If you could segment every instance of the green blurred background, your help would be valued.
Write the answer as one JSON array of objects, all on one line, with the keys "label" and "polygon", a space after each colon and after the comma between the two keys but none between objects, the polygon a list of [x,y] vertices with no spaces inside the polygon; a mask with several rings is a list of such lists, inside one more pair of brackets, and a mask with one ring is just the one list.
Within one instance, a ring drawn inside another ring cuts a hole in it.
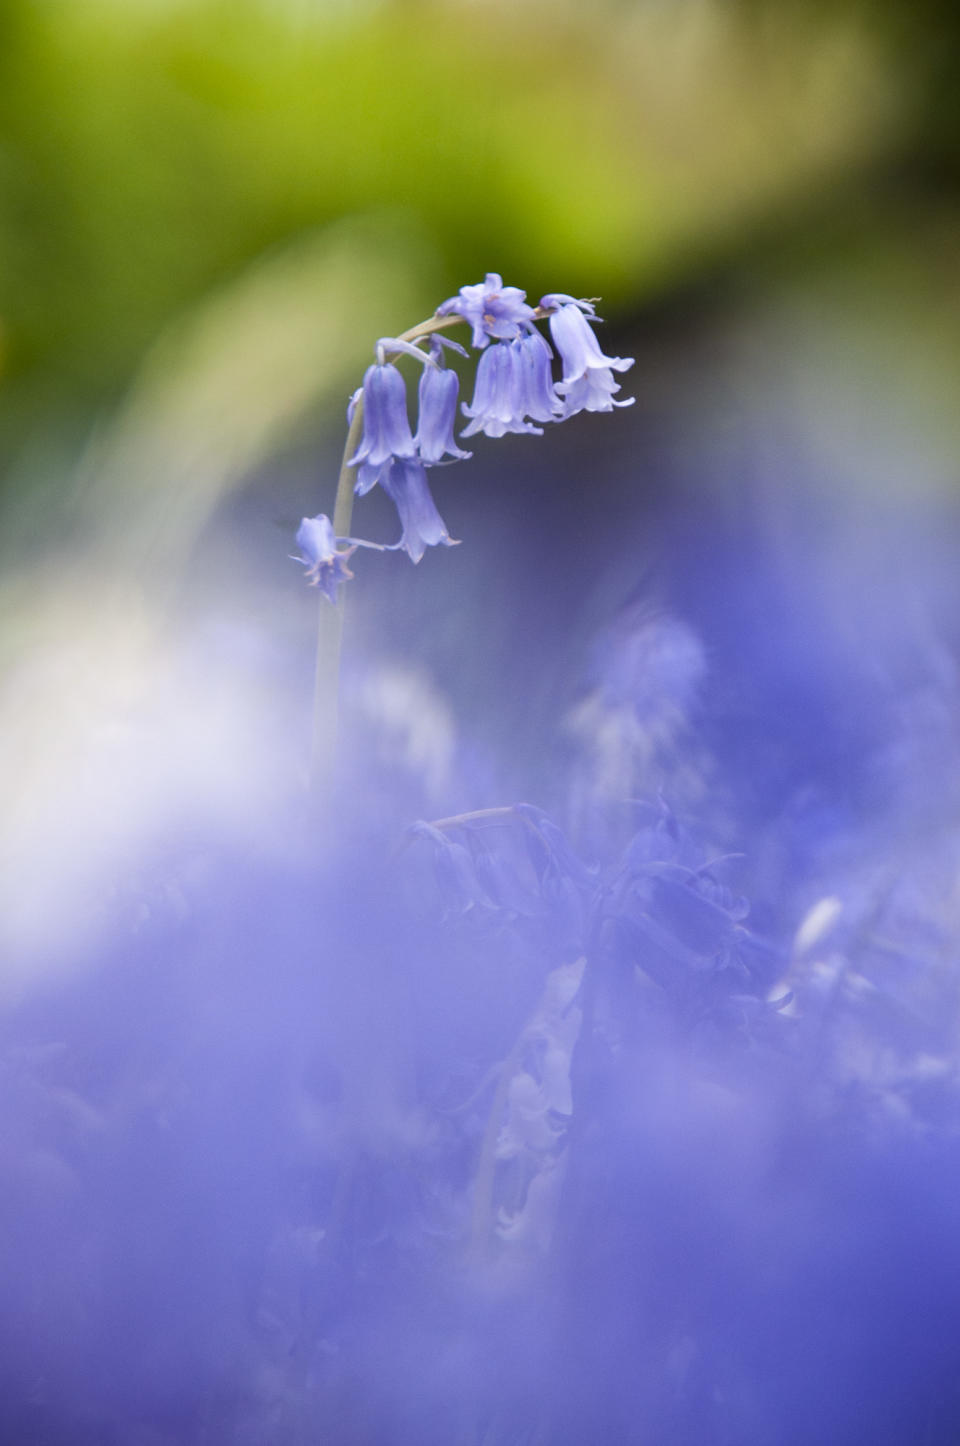
[{"label": "green blurred background", "polygon": [[938,375],[954,364],[960,273],[954,210],[958,152],[955,29],[937,4],[794,4],[765,0],[637,0],[618,3],[336,3],[324,0],[1,0],[0,12],[0,457],[7,500],[6,560],[32,535],[78,525],[163,489],[169,505],[142,522],[147,534],[185,543],[230,483],[255,463],[331,429],[374,337],[412,323],[459,286],[494,268],[535,296],[552,289],[603,297],[607,317],[637,317],[693,290],[829,270],[905,307],[919,307],[936,338]]}]

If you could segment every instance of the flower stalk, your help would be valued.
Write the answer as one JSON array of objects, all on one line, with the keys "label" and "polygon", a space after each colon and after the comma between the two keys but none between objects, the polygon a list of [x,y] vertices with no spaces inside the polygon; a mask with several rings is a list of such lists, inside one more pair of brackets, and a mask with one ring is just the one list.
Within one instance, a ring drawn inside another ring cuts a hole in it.
[{"label": "flower stalk", "polygon": [[[310,785],[315,790],[325,794],[329,790],[336,753],[339,715],[339,691],[345,607],[345,589],[341,587],[335,603],[331,608],[324,598],[320,598],[315,671],[310,773]],[[345,440],[334,503],[333,530],[337,537],[348,537],[351,531],[357,469],[350,461],[357,451],[363,431],[364,410],[362,392],[357,398]],[[396,340],[410,342],[448,328],[462,321],[460,316],[430,318],[405,332]]]}]

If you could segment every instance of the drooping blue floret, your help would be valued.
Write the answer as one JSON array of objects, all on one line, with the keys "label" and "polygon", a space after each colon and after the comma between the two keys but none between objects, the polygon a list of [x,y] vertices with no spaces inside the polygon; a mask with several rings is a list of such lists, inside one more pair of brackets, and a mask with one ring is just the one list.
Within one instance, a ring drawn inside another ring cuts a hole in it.
[{"label": "drooping blue floret", "polygon": [[552,351],[549,344],[539,332],[531,331],[513,343],[517,356],[516,365],[520,383],[523,414],[537,422],[559,421],[565,405],[559,398],[554,385],[551,372]]},{"label": "drooping blue floret", "polygon": [[296,535],[296,543],[300,550],[300,556],[294,559],[300,562],[307,568],[306,577],[309,584],[318,587],[331,602],[336,602],[336,590],[339,583],[351,579],[353,575],[346,563],[358,545],[336,537],[329,517],[324,513],[312,518],[303,518]]},{"label": "drooping blue floret", "polygon": [[397,369],[392,363],[370,365],[365,374],[362,391],[363,405],[363,439],[348,465],[360,468],[355,487],[356,495],[364,495],[376,482],[382,469],[393,458],[413,458],[416,450],[408,419],[405,382]]},{"label": "drooping blue floret", "polygon": [[423,465],[417,460],[394,458],[380,475],[381,485],[395,503],[403,529],[399,547],[406,551],[415,564],[421,560],[428,546],[439,545],[447,546],[456,545],[456,540],[451,538],[434,504]]},{"label": "drooping blue floret", "polygon": [[616,405],[629,405],[631,400],[615,403],[612,395],[621,388],[613,379],[612,370],[624,371],[633,365],[635,359],[607,357],[603,354],[588,318],[593,318],[592,302],[579,302],[559,294],[544,296],[540,305],[546,309],[552,308],[549,323],[552,337],[563,364],[563,377],[556,390],[563,401],[565,418],[583,410],[610,411]]},{"label": "drooping blue floret", "polygon": [[424,367],[419,386],[419,405],[418,428],[414,441],[421,461],[428,466],[439,464],[446,455],[453,459],[468,459],[472,454],[459,448],[453,436],[453,427],[456,418],[460,379],[452,369],[431,363]]},{"label": "drooping blue floret", "polygon": [[488,273],[483,284],[462,287],[457,296],[449,299],[437,307],[437,316],[460,315],[473,327],[472,344],[477,349],[486,348],[490,340],[509,341],[517,337],[523,327],[533,320],[535,312],[525,301],[526,292],[514,287],[504,287],[501,277],[495,273]]},{"label": "drooping blue floret", "polygon": [[490,909],[490,901],[479,882],[469,853],[462,843],[428,822],[420,820],[409,826],[406,833],[410,839],[423,839],[430,846],[437,885],[444,917],[451,918],[461,917],[473,911]]},{"label": "drooping blue floret", "polygon": [[472,405],[462,407],[463,413],[472,420],[461,436],[468,437],[480,431],[493,438],[498,438],[509,432],[542,435],[542,429],[524,420],[527,404],[527,388],[521,342],[495,344],[482,356],[478,364]]}]

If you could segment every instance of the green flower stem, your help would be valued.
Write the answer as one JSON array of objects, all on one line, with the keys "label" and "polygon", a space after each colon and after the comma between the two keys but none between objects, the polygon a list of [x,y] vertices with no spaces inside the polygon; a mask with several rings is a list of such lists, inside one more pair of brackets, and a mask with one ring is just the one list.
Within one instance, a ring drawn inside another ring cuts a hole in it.
[{"label": "green flower stem", "polygon": [[[311,752],[310,781],[314,789],[326,792],[331,782],[337,746],[339,681],[344,617],[344,592],[342,586],[336,604],[331,606],[325,598],[319,599]],[[348,431],[339,474],[332,528],[336,536],[348,536],[352,517],[354,468],[348,465],[348,459],[356,452],[362,428],[362,398],[358,400]]]}]

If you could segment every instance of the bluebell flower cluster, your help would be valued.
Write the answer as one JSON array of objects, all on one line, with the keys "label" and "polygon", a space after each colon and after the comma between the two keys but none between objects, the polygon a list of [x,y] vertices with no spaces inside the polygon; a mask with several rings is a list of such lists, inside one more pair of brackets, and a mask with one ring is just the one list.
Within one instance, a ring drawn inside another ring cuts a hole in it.
[{"label": "bluebell flower cluster", "polygon": [[[460,320],[471,327],[471,346],[480,353],[472,401],[459,406],[469,423],[460,435],[465,439],[481,433],[496,439],[508,433],[542,435],[545,423],[561,421],[581,411],[610,411],[634,399],[615,400],[620,384],[613,376],[633,366],[633,359],[605,356],[592,329],[598,321],[593,302],[558,293],[545,295],[536,308],[527,303],[525,291],[504,285],[499,274],[489,273],[481,284],[466,286],[439,306],[432,320],[397,338],[380,338],[375,359],[347,407],[352,436],[362,420],[362,436],[345,463],[355,471],[354,494],[363,496],[379,483],[396,505],[402,528],[401,539],[388,550],[402,549],[417,564],[428,547],[455,545],[431,495],[426,469],[469,458],[472,454],[459,446],[453,430],[458,416],[459,376],[445,364],[445,346],[466,357],[466,349],[438,335],[438,329]],[[326,548],[331,538],[323,531],[305,545],[298,536],[311,581],[334,601],[339,582],[351,576],[336,541],[316,559],[315,540]],[[390,356],[410,354],[424,367],[419,381],[417,431],[410,427],[405,380]],[[536,322],[548,320],[553,347],[537,328]],[[555,351],[562,367],[559,381],[552,375]]]},{"label": "bluebell flower cluster", "polygon": [[732,892],[701,857],[664,802],[647,804],[649,817],[613,864],[602,870],[579,857],[562,831],[543,811],[527,803],[411,826],[408,835],[429,845],[442,915],[484,925],[519,928],[558,962],[582,955],[592,969],[638,969],[659,991],[677,1019],[701,1022],[738,1014],[751,1034],[762,1035],[777,1027],[777,1018],[789,995],[769,1003],[768,994],[779,967],[766,942],[747,927],[748,901]]}]

